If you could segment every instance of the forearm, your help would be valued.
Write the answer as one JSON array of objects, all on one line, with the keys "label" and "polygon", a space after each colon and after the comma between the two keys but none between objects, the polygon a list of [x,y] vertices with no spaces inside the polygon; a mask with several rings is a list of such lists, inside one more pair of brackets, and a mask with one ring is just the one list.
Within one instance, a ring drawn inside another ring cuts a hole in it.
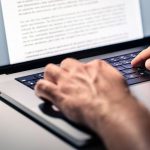
[{"label": "forearm", "polygon": [[121,103],[113,104],[111,105],[109,111],[105,116],[100,113],[101,114],[96,117],[98,118],[96,125],[94,129],[104,141],[106,145],[109,150],[148,150],[150,146],[150,115],[146,108],[144,107],[140,104],[132,97],[130,97],[130,98],[120,102]]}]

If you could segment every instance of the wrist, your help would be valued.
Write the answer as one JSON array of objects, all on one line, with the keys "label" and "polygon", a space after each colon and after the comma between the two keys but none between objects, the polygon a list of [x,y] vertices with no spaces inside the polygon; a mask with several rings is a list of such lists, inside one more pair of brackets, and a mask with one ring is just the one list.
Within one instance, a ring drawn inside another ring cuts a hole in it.
[{"label": "wrist", "polygon": [[[108,148],[113,149],[112,147],[117,145],[118,149],[122,149],[123,146],[124,148],[125,149],[141,149],[149,149],[149,144],[150,134],[149,130],[150,124],[150,116],[149,112],[142,104],[138,102],[136,98],[131,95],[125,99],[117,103],[112,104],[108,110],[109,110],[102,118],[99,114],[99,121],[98,119],[95,127],[94,130],[101,137]],[[116,139],[119,139],[119,144],[118,142]]]},{"label": "wrist", "polygon": [[121,125],[125,123],[126,119],[130,119],[127,117],[133,117],[131,113],[139,104],[135,97],[134,97],[130,94],[120,99],[115,100],[111,101],[109,100],[100,101],[100,103],[95,104],[93,111],[91,111],[91,114],[90,114],[88,119],[90,120],[87,124],[92,130],[101,135],[101,131],[102,133],[105,126],[106,127],[108,125],[112,125],[117,126],[118,124]]}]

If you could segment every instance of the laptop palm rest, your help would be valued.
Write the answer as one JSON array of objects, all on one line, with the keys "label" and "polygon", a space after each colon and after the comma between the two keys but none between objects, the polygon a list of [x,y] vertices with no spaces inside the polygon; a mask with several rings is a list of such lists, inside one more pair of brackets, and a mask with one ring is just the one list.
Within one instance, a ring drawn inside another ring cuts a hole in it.
[{"label": "laptop palm rest", "polygon": [[[82,147],[94,142],[97,140],[97,136],[95,139],[91,134],[91,133],[86,130],[83,130],[83,128],[79,128],[64,118],[64,116],[58,112],[52,112],[52,109],[50,109],[50,104],[49,106],[42,101],[33,94],[33,91],[24,86],[23,86],[19,83],[18,83],[14,80],[15,81],[10,81],[3,83],[0,84],[0,88],[1,92],[0,96],[13,105],[18,108],[22,111],[29,115],[42,124],[48,129],[51,131],[52,131],[67,141],[71,144],[77,147]],[[18,85],[28,89],[26,91],[28,96],[26,98],[25,95],[22,99],[21,95],[23,94],[18,94],[19,90],[18,93],[16,90]],[[14,88],[14,87],[16,83],[16,88]],[[12,88],[11,86],[12,84]]]}]

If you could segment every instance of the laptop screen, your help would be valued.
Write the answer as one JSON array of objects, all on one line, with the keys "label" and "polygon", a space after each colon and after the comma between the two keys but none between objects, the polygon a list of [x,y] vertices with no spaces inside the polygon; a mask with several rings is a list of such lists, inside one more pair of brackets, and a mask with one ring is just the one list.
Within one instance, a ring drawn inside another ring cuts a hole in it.
[{"label": "laptop screen", "polygon": [[150,11],[150,1],[146,0],[77,0],[0,0],[0,43],[0,66],[25,62],[54,56],[90,49],[125,42],[144,38],[150,36],[150,21],[149,17]]}]

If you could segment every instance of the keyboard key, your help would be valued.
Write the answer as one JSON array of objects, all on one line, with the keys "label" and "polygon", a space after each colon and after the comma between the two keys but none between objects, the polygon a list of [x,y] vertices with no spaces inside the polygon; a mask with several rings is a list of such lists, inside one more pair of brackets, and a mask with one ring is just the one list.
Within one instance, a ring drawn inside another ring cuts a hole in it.
[{"label": "keyboard key", "polygon": [[44,77],[44,73],[37,73],[39,74],[35,74],[34,76],[39,79],[43,79]]},{"label": "keyboard key", "polygon": [[105,60],[108,61],[110,63],[116,62],[119,61],[119,58],[115,57],[117,58],[113,57],[114,58],[109,58]]},{"label": "keyboard key", "polygon": [[131,74],[136,72],[136,70],[132,69],[128,69],[121,71],[125,74]]},{"label": "keyboard key", "polygon": [[117,66],[116,69],[120,71],[124,70],[125,68],[121,66]]},{"label": "keyboard key", "polygon": [[119,60],[126,60],[132,57],[129,55],[124,55],[117,58],[121,59]]},{"label": "keyboard key", "polygon": [[138,74],[134,73],[135,74],[131,74],[125,75],[126,79],[132,79],[140,77],[142,75]]},{"label": "keyboard key", "polygon": [[115,67],[120,66],[123,64],[120,62],[115,62],[111,64],[111,65]]},{"label": "keyboard key", "polygon": [[30,87],[31,86],[35,86],[36,82],[37,81],[32,80],[34,81],[30,81],[24,82],[24,84]]},{"label": "keyboard key", "polygon": [[137,51],[139,52],[130,53],[132,54],[128,54],[126,55],[133,59],[142,51]]},{"label": "keyboard key", "polygon": [[25,82],[37,79],[32,75],[28,76],[27,76],[16,79],[21,82]]},{"label": "keyboard key", "polygon": [[131,57],[134,58],[136,57],[138,53],[134,53],[136,54],[130,54]]},{"label": "keyboard key", "polygon": [[124,65],[128,64],[132,64],[131,63],[132,60],[130,59],[128,60],[124,60],[119,62],[122,63]]},{"label": "keyboard key", "polygon": [[127,69],[131,69],[132,67],[132,65],[130,64],[125,64],[127,65],[122,65],[123,67]]}]

